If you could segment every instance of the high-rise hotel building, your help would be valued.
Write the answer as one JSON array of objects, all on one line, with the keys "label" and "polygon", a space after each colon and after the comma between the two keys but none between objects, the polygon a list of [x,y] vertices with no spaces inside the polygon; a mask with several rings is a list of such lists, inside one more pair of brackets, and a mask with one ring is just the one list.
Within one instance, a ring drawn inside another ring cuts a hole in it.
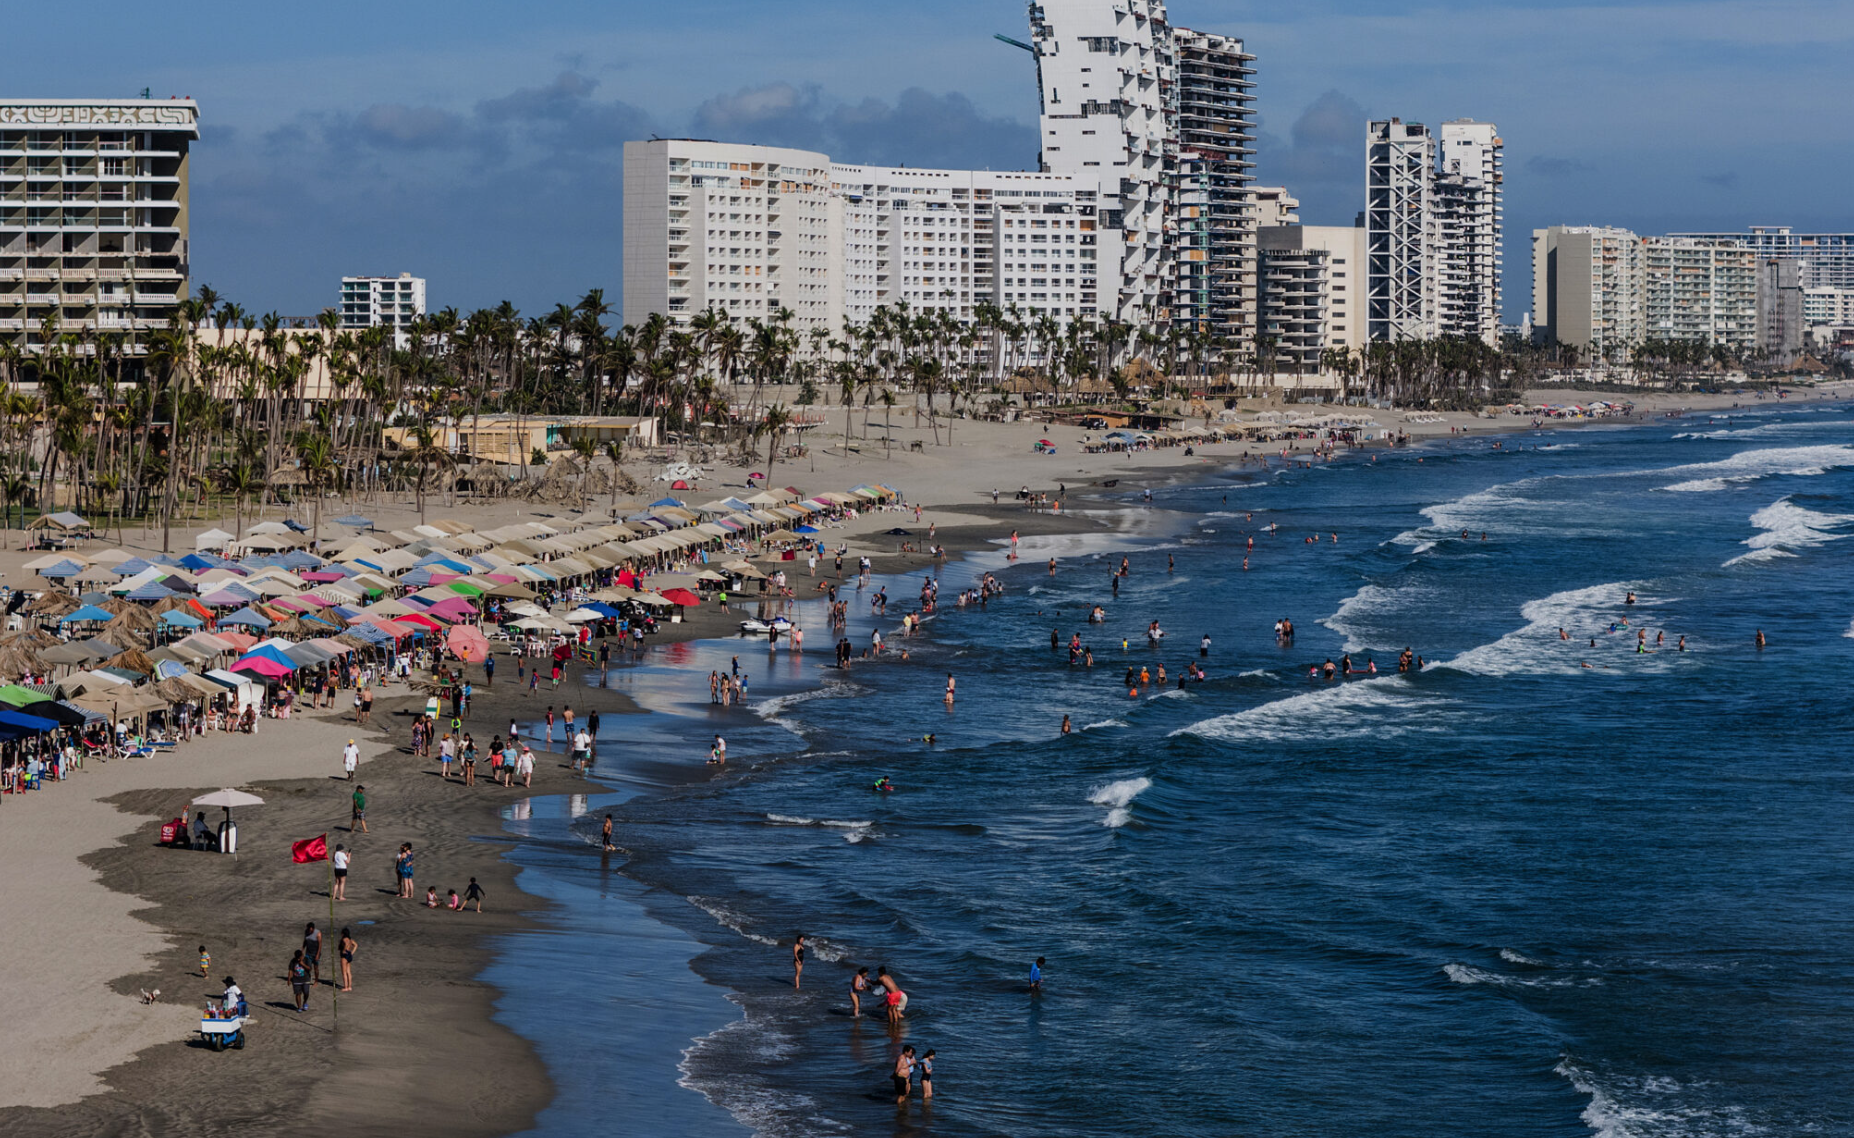
[{"label": "high-rise hotel building", "polygon": [[969,320],[984,303],[1015,309],[1029,318],[1097,318],[1239,335],[1254,326],[1255,219],[1248,191],[1253,140],[1251,62],[1240,40],[1171,28],[1162,0],[1037,0],[1028,11],[1040,98],[1040,155],[1033,171],[963,171],[844,165],[821,153],[730,143],[670,139],[628,143],[625,152],[625,320],[635,323],[657,312],[682,325],[707,309],[764,321],[787,310],[797,326],[830,329],[896,302]]},{"label": "high-rise hotel building", "polygon": [[129,352],[144,351],[148,334],[165,326],[175,301],[188,293],[189,251],[188,165],[190,145],[198,136],[198,106],[191,100],[0,100],[0,337],[34,351],[42,350],[46,326],[55,334],[82,331],[117,334]]},{"label": "high-rise hotel building", "polygon": [[1373,341],[1459,337],[1497,343],[1500,317],[1504,186],[1503,143],[1493,125],[1464,119],[1443,124],[1439,140],[1425,125],[1394,119],[1370,122],[1367,129],[1367,331]]}]

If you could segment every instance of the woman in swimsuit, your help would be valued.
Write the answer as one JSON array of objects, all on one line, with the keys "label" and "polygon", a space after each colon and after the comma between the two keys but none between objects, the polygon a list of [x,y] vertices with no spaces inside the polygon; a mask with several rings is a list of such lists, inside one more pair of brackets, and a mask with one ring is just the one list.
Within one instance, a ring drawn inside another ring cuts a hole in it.
[{"label": "woman in swimsuit", "polygon": [[800,987],[805,955],[805,934],[797,934],[793,948],[794,986],[795,990]]},{"label": "woman in swimsuit", "polygon": [[352,963],[357,946],[357,942],[352,935],[350,929],[344,927],[341,933],[339,944],[341,991],[352,991]]}]

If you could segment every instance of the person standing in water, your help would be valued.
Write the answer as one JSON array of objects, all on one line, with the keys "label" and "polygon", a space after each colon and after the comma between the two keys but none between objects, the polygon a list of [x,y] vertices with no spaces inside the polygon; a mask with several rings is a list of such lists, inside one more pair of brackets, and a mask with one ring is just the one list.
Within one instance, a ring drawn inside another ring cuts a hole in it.
[{"label": "person standing in water", "polygon": [[1034,995],[1040,995],[1042,991],[1042,970],[1046,958],[1039,956],[1031,966],[1029,974],[1029,992]]},{"label": "person standing in water", "polygon": [[914,1067],[914,1049],[912,1045],[905,1045],[898,1056],[893,1071],[892,1080],[896,1096],[895,1101],[897,1105],[905,1105],[908,1100],[911,1087],[911,1079]]},{"label": "person standing in water", "polygon": [[954,675],[949,672],[947,676],[944,698],[944,702],[949,708],[954,704],[955,700],[956,681]]},{"label": "person standing in water", "polygon": [[805,934],[797,934],[792,952],[794,973],[794,989],[800,988],[805,955]]},{"label": "person standing in water", "polygon": [[868,967],[864,966],[859,968],[850,983],[850,996],[852,1003],[852,1012],[853,1018],[861,1018],[861,997],[869,989]]}]

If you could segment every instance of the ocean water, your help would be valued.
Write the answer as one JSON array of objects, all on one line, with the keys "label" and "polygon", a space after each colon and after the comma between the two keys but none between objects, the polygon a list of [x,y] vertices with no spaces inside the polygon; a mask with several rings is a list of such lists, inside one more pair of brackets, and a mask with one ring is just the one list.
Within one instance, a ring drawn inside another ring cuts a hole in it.
[{"label": "ocean water", "polygon": [[[658,1099],[630,1099],[632,1130],[700,1134],[723,1111],[760,1134],[1577,1136],[1624,1138],[1854,1134],[1854,841],[1848,684],[1854,653],[1854,432],[1848,409],[1760,404],[1733,417],[1458,440],[1293,469],[1228,468],[1195,485],[1162,487],[1086,536],[1028,542],[1022,564],[985,554],[943,570],[943,600],[989,568],[1008,590],[984,609],[945,605],[899,661],[832,670],[822,620],[810,614],[805,658],[733,641],[676,646],[610,678],[653,714],[605,718],[600,777],[626,786],[612,801],[626,855],[613,866],[570,845],[591,821],[551,806],[521,824],[552,854],[518,854],[540,885],[575,897],[565,936],[583,958],[634,971],[634,942],[671,964],[676,982],[643,977],[609,1014],[577,1016],[542,1054],[598,1055],[650,1016],[649,985],[665,988],[657,1035],[689,1034]],[[911,995],[904,1032],[847,1015],[853,966],[883,963]],[[937,1049],[935,1104],[896,1110],[883,1091],[900,1042]],[[1125,671],[1195,660],[1208,633],[1208,683],[1128,694]],[[878,625],[891,640],[920,577],[890,580],[887,618],[852,598],[849,636],[860,648]],[[752,683],[749,709],[710,709],[705,675],[737,657]],[[1346,654],[1378,674],[1312,682],[1307,668]],[[1093,646],[1092,670],[1049,648],[1051,629]],[[596,1079],[556,1064],[566,1097],[596,1095]],[[803,990],[791,988],[793,933],[811,938]],[[701,767],[716,730],[730,741],[725,774]],[[678,934],[638,939],[640,909]],[[1025,972],[1045,956],[1046,992],[1030,996]],[[539,1132],[583,1133],[569,1108]],[[1426,660],[1421,673],[1395,672],[1405,646]],[[1300,633],[1286,648],[1271,633],[1282,616]],[[1116,599],[1109,576],[1125,555],[1132,565]],[[946,672],[959,677],[957,705],[941,704]],[[1158,649],[1143,638],[1153,619],[1170,633]]]}]

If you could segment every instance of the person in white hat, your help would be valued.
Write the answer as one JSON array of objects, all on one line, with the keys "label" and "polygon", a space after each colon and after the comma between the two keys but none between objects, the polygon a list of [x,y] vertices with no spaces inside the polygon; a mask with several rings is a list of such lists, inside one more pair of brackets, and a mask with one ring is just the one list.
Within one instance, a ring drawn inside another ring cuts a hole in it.
[{"label": "person in white hat", "polygon": [[354,781],[358,765],[359,753],[355,740],[351,738],[347,743],[343,751],[343,762],[347,780]]}]

